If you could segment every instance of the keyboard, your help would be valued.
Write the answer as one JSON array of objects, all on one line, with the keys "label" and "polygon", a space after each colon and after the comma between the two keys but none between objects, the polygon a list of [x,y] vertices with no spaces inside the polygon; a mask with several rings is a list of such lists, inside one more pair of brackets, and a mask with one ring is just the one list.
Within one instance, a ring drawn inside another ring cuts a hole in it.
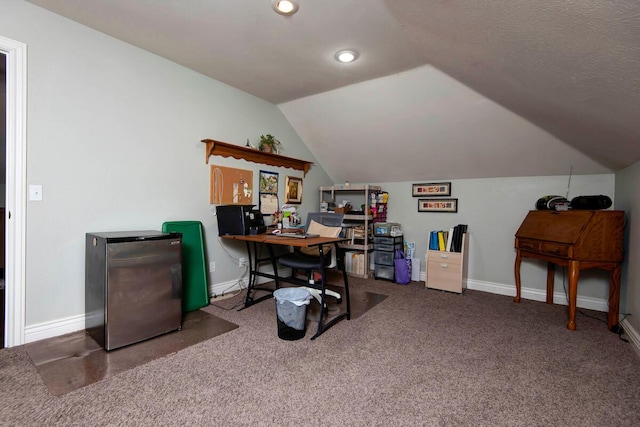
[{"label": "keyboard", "polygon": [[299,233],[279,233],[273,235],[276,236],[291,238],[302,238],[300,239],[309,238],[320,237],[319,234],[313,234],[303,233],[305,234]]}]

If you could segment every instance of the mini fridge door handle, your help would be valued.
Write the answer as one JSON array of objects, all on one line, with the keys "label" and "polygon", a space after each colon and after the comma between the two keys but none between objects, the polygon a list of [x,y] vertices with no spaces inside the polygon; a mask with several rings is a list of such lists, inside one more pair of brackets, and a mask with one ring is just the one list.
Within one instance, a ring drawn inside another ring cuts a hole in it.
[{"label": "mini fridge door handle", "polygon": [[172,298],[178,299],[182,299],[182,271],[181,264],[175,264],[171,266],[172,293]]}]

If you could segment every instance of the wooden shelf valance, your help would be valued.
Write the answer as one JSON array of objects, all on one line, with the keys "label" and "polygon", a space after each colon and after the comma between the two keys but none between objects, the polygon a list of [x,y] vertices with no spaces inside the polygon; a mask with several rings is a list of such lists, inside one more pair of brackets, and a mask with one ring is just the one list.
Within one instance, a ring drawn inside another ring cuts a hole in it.
[{"label": "wooden shelf valance", "polygon": [[303,171],[304,177],[313,163],[306,161],[288,157],[277,154],[263,152],[250,148],[209,139],[205,139],[201,141],[206,144],[206,163],[208,163],[210,155],[219,155],[225,157],[232,157],[238,159],[242,159],[253,162],[279,167],[286,167]]}]

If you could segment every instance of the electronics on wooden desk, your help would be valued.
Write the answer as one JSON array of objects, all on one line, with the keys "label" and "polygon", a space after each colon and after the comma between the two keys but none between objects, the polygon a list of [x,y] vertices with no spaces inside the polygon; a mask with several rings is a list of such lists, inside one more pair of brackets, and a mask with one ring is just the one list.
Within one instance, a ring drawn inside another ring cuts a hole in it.
[{"label": "electronics on wooden desk", "polygon": [[216,213],[218,224],[219,236],[228,235],[238,235],[261,234],[267,232],[262,213],[252,205],[219,205],[216,209]]}]

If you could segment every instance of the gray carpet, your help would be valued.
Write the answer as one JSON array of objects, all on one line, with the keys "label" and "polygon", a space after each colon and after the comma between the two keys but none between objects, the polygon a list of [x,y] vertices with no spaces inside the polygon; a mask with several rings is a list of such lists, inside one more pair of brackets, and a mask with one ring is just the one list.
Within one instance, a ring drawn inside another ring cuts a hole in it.
[{"label": "gray carpet", "polygon": [[107,352],[84,331],[79,331],[25,345],[26,350],[52,395],[61,395],[156,359],[181,350],[187,347],[230,331],[239,326],[201,310],[185,313],[181,330],[172,332],[138,343]]},{"label": "gray carpet", "polygon": [[[425,289],[419,282],[404,286],[382,281],[351,280],[350,285],[355,289],[389,296],[358,318],[340,322],[316,340],[283,341],[277,338],[274,303],[266,301],[239,312],[209,305],[206,311],[241,326],[237,329],[58,397],[50,395],[23,347],[0,350],[0,392],[3,397],[0,425],[113,425],[320,426],[411,425],[444,426],[623,426],[640,425],[640,360],[633,347],[606,329],[606,313],[587,312],[597,319],[578,314],[576,332],[566,330],[567,307],[527,301],[514,305],[512,298],[473,291],[460,295]],[[237,301],[228,300],[228,309]]]}]

